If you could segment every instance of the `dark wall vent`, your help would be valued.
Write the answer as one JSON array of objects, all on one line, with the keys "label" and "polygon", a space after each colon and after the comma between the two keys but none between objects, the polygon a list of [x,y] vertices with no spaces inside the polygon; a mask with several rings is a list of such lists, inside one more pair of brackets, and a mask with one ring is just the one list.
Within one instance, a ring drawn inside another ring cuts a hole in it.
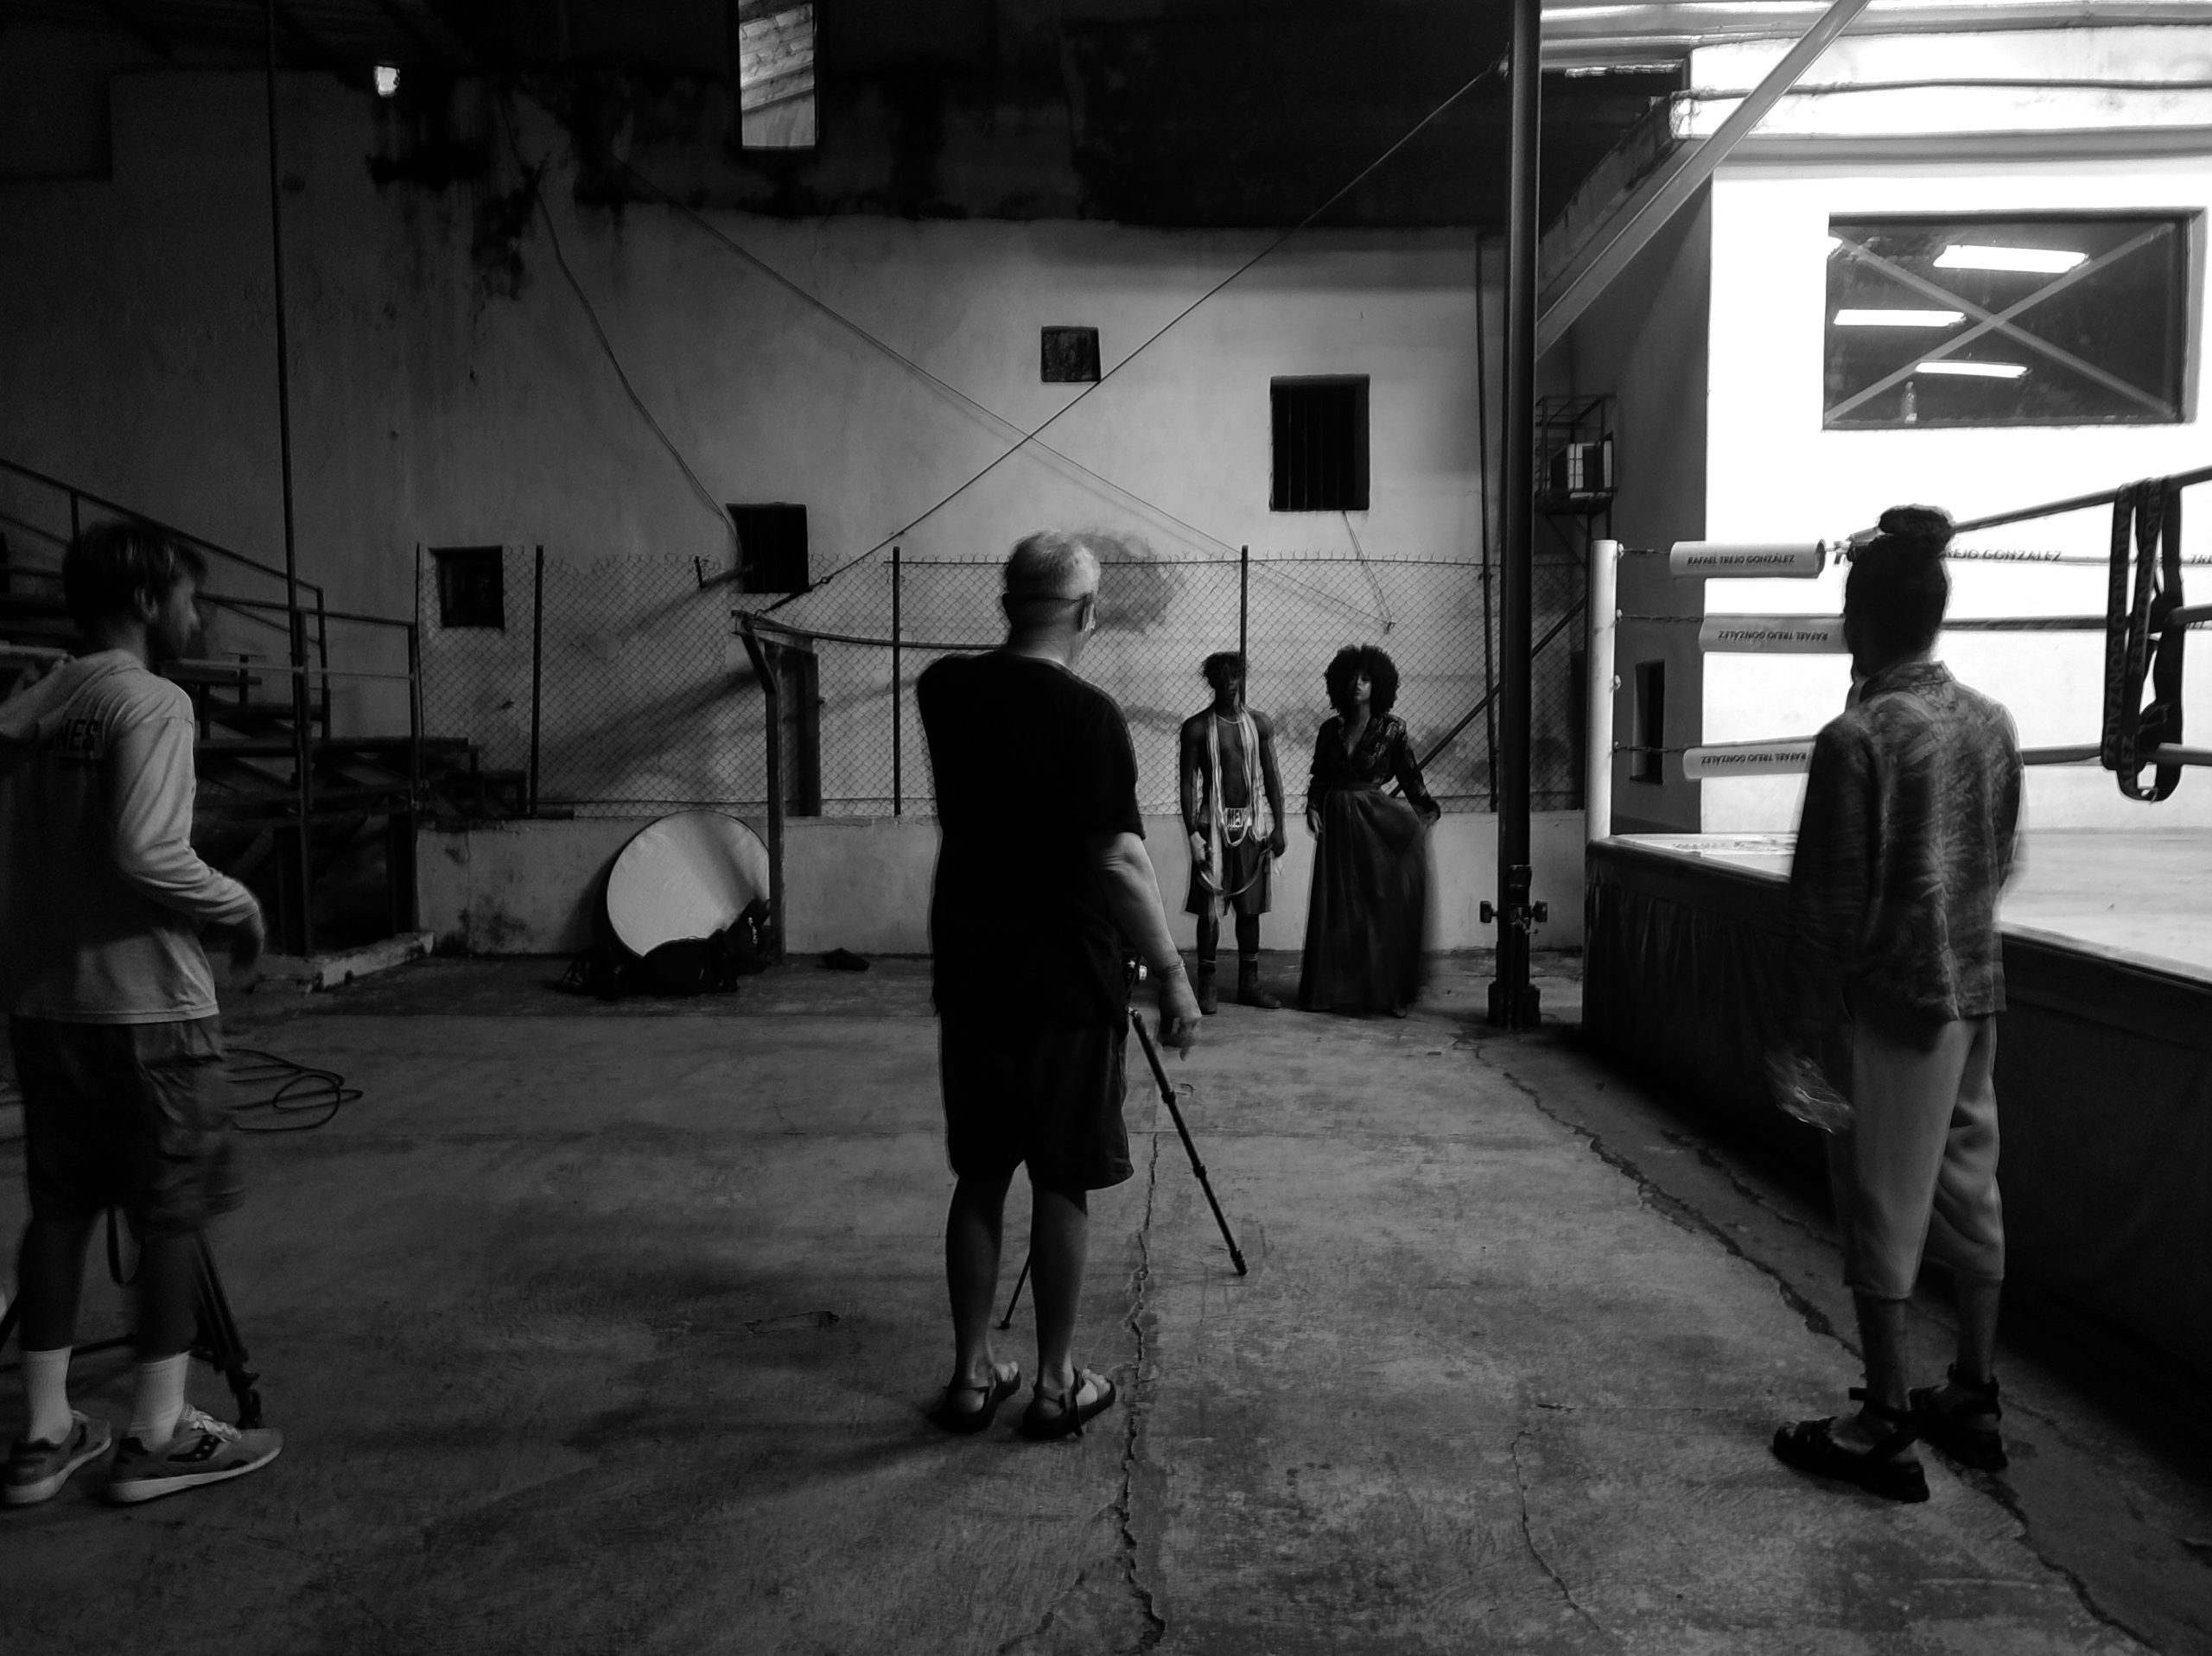
[{"label": "dark wall vent", "polygon": [[478,628],[504,631],[504,548],[494,546],[431,548],[436,574],[440,623],[442,628]]}]

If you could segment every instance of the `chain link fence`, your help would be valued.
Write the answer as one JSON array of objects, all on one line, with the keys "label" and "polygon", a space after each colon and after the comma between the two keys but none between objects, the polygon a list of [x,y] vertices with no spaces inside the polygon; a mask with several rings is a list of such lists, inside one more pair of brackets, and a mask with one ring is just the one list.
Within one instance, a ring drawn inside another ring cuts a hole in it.
[{"label": "chain link fence", "polygon": [[[1199,668],[1207,654],[1245,645],[1249,702],[1275,720],[1288,794],[1300,798],[1314,735],[1329,714],[1322,675],[1331,656],[1347,644],[1376,644],[1390,654],[1401,674],[1396,713],[1408,722],[1431,790],[1446,811],[1492,810],[1495,706],[1485,696],[1496,659],[1495,596],[1478,562],[1281,555],[1208,560],[1136,558],[1108,562],[1102,572],[1099,631],[1084,650],[1081,673],[1115,697],[1128,719],[1138,759],[1141,803],[1148,812],[1176,809],[1178,729],[1209,697]],[[787,604],[773,619],[817,636],[798,641],[817,660],[821,810],[830,815],[926,814],[930,809],[926,747],[912,695],[920,672],[950,650],[989,649],[1002,637],[1000,562],[883,560]],[[1586,568],[1579,557],[1554,555],[1538,560],[1533,591],[1537,649],[1532,707],[1532,805],[1541,810],[1580,805],[1580,611]]]},{"label": "chain link fence", "polygon": [[473,768],[520,777],[517,795],[539,809],[599,816],[653,814],[697,806],[759,807],[766,796],[761,696],[731,627],[728,589],[703,582],[691,559],[632,556],[569,557],[526,547],[499,548],[500,625],[452,625],[439,577],[440,550],[427,552],[418,587],[425,736],[470,743]]},{"label": "chain link fence", "polygon": [[[558,557],[508,547],[500,559],[506,598],[503,629],[442,625],[435,572],[426,566],[422,606],[426,733],[471,741],[484,768],[531,772],[537,808],[593,815],[648,814],[697,805],[759,811],[766,796],[763,697],[733,625],[734,610],[768,611],[774,597],[741,593],[683,559]],[[1209,699],[1199,666],[1206,654],[1245,645],[1249,704],[1274,718],[1289,798],[1301,800],[1314,737],[1327,716],[1323,670],[1338,648],[1370,643],[1389,652],[1401,674],[1396,713],[1408,722],[1431,790],[1446,812],[1493,810],[1497,577],[1478,562],[1274,553],[1205,560],[1130,556],[1103,570],[1099,625],[1080,669],[1121,704],[1132,732],[1145,810],[1175,810],[1178,728]],[[903,561],[889,555],[852,569],[763,617],[762,637],[784,647],[786,809],[795,815],[927,816],[932,809],[927,748],[912,696],[918,675],[948,651],[991,649],[1003,636],[1000,562]],[[1562,543],[1540,546],[1533,587],[1532,807],[1541,810],[1580,807],[1584,563]]]}]

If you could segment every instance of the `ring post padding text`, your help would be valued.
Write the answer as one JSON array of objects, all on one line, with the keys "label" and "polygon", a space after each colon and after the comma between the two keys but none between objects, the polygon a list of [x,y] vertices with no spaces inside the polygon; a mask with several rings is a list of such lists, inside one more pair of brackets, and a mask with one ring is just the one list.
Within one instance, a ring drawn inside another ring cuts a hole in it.
[{"label": "ring post padding text", "polygon": [[1808,578],[1819,575],[1826,564],[1826,542],[1763,544],[1741,544],[1705,541],[1674,542],[1669,552],[1669,574],[1678,578],[1754,578],[1774,577]]},{"label": "ring post padding text", "polygon": [[1808,768],[1815,739],[1812,737],[1693,747],[1683,754],[1684,775],[1688,779],[1710,779],[1730,777],[1803,774]]},{"label": "ring post padding text", "polygon": [[1758,653],[1826,654],[1847,653],[1840,616],[1770,615],[1707,615],[1700,624],[1698,642],[1705,653]]}]

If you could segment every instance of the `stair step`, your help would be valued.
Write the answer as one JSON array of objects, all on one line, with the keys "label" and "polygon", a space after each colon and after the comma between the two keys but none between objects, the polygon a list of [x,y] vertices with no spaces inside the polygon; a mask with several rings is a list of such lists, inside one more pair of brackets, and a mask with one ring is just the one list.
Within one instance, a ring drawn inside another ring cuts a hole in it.
[{"label": "stair step", "polygon": [[[411,745],[409,738],[327,738],[317,736],[309,744],[312,753],[320,759],[352,755],[365,757],[405,756]],[[214,757],[245,758],[291,758],[295,752],[294,744],[288,739],[260,738],[232,739],[204,738],[194,746],[198,752]],[[463,739],[425,739],[421,743],[426,759],[434,757],[465,756],[470,745]]]},{"label": "stair step", "polygon": [[172,663],[164,668],[165,674],[181,683],[235,687],[242,682],[249,688],[261,685],[265,680],[252,663],[240,663],[236,667]]},{"label": "stair step", "polygon": [[79,630],[65,613],[59,617],[30,617],[20,615],[0,617],[0,638],[12,643],[53,644],[74,647],[79,637]]},{"label": "stair step", "polygon": [[[270,700],[226,701],[210,696],[202,702],[201,710],[207,720],[237,725],[262,724],[291,720],[295,710],[291,701]],[[321,718],[327,710],[326,703],[319,697],[309,698],[309,719]],[[203,681],[218,685],[237,682],[236,678],[209,673]]]}]

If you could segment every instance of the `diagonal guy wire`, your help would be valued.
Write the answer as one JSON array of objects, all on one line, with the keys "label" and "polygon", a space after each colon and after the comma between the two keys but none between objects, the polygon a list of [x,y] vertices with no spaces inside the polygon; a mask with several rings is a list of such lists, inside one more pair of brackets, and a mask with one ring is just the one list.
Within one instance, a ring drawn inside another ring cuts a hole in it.
[{"label": "diagonal guy wire", "polygon": [[2067,366],[2164,415],[2171,409],[2135,386],[2034,335],[2010,326],[2012,319],[2095,272],[2119,261],[2172,228],[2163,224],[2079,266],[2034,291],[2000,313],[1990,312],[1939,285],[1899,266],[1845,237],[1836,238],[1848,256],[1872,264],[1886,276],[1927,295],[1958,306],[1977,319],[1976,326],[1916,357],[1916,360],[1826,410],[1826,419],[1835,420],[1913,374],[1919,362],[1943,358],[1992,330],[2000,331]]},{"label": "diagonal guy wire", "polygon": [[[814,582],[809,590],[816,590],[889,546],[972,487],[1027,446],[1211,298],[1308,227],[1373,174],[1483,80],[1502,71],[1506,60],[1502,55],[1445,98],[1388,148],[1323,202],[1182,308],[1101,376],[1008,447],[910,521]],[[793,593],[761,612],[769,613],[804,594]]]},{"label": "diagonal guy wire", "polygon": [[627,373],[596,309],[567,259],[550,206],[539,185],[548,163],[532,168],[524,156],[511,110],[503,98],[499,104],[499,113],[517,166],[521,169],[535,213],[543,224],[556,264],[582,311],[601,351],[629,401],[684,477],[691,491],[718,523],[734,547],[738,536],[734,519],[702,481],[641,396]]},{"label": "diagonal guy wire", "polygon": [[[768,279],[951,397],[1018,436],[1013,445],[901,528],[811,583],[805,592],[790,594],[757,612],[766,616],[811,593],[892,544],[1024,448],[1033,445],[1096,483],[1205,542],[1230,550],[1230,542],[1039,441],[1039,435],[1208,301],[1313,224],[1370,177],[1483,80],[1503,69],[1503,55],[1454,90],[1329,198],[1180,310],[1095,381],[1034,428],[1026,430],[908,357],[755,254],[626,159],[613,157],[620,168],[660,202],[677,211]],[[524,86],[521,91],[557,120],[560,116],[543,98]]]}]

